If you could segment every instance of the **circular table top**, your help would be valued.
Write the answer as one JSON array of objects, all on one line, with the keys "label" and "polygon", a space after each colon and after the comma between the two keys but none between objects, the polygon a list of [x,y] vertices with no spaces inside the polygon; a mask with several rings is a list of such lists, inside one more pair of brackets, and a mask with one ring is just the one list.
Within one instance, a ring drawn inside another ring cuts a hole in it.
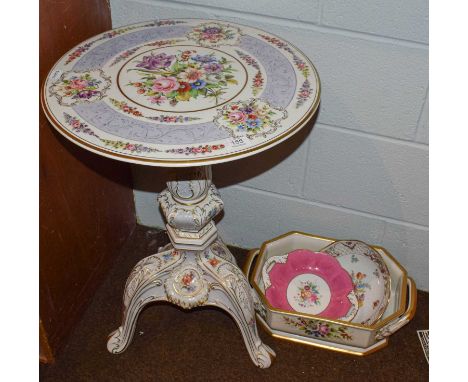
[{"label": "circular table top", "polygon": [[156,166],[179,167],[220,163],[248,156],[265,150],[281,142],[299,130],[310,120],[317,109],[320,97],[320,81],[316,70],[310,60],[293,45],[265,31],[241,25],[214,20],[190,19],[170,19],[136,24],[112,30],[89,39],[65,54],[50,71],[41,91],[41,101],[47,117],[58,131],[75,143],[98,154],[127,162]]}]

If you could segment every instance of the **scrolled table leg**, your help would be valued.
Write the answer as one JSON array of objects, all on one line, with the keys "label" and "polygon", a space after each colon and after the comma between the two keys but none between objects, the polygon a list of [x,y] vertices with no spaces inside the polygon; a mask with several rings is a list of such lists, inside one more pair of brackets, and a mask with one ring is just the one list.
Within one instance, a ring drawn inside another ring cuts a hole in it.
[{"label": "scrolled table leg", "polygon": [[234,257],[219,238],[213,219],[223,208],[223,203],[216,188],[211,182],[211,168],[203,167],[168,182],[168,188],[159,194],[158,199],[167,221],[167,229],[172,245],[161,248],[168,250],[143,259],[136,265],[127,281],[124,296],[124,312],[122,325],[110,335],[107,346],[110,352],[117,353],[124,351],[132,339],[138,314],[146,303],[157,301],[169,301],[186,309],[190,309],[197,306],[217,306],[230,314],[239,328],[250,356],[255,365],[261,368],[269,368],[275,355],[271,348],[261,342],[257,330],[252,290],[245,276],[237,265]]},{"label": "scrolled table leg", "polygon": [[164,289],[164,283],[168,276],[171,270],[183,261],[183,257],[177,250],[169,250],[142,259],[133,269],[126,282],[123,300],[123,312],[122,325],[116,330],[109,335],[107,346],[108,351],[112,353],[120,353],[124,351],[132,340],[135,329],[136,320],[143,307],[150,302],[159,301],[168,301]]},{"label": "scrolled table leg", "polygon": [[262,342],[258,334],[255,317],[254,304],[251,288],[245,276],[240,270],[236,264],[224,258],[218,256],[210,250],[198,254],[198,262],[205,272],[207,280],[213,280],[210,284],[211,290],[208,299],[204,305],[210,305],[218,307],[230,314],[235,321],[241,332],[247,349],[252,360],[255,365],[261,368],[268,368],[271,364],[275,356],[274,351],[268,346]]}]

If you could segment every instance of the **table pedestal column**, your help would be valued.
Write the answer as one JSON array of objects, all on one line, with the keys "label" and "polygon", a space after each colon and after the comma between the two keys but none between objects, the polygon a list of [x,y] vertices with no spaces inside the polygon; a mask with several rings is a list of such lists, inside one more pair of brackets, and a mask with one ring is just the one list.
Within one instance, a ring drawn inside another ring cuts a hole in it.
[{"label": "table pedestal column", "polygon": [[197,306],[216,306],[228,312],[238,325],[251,358],[256,365],[262,368],[269,367],[275,354],[272,349],[262,343],[258,335],[255,318],[254,304],[255,292],[250,286],[246,278],[237,265],[234,258],[225,245],[218,237],[216,227],[212,219],[224,208],[216,187],[211,184],[211,166],[197,168],[189,173],[181,172],[178,179],[167,182],[168,188],[159,194],[158,199],[167,221],[167,230],[172,243],[160,249],[158,253],[143,259],[134,267],[126,283],[123,300],[124,309],[122,325],[110,335],[107,345],[108,350],[113,353],[123,352],[129,344],[133,336],[138,315],[146,304],[156,301],[168,301],[189,310]]}]

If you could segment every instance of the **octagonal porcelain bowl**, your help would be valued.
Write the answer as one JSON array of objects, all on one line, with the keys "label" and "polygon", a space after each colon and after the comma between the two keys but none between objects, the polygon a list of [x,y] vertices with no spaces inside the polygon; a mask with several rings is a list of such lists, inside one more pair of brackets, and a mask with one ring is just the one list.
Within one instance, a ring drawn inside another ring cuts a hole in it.
[{"label": "octagonal porcelain bowl", "polygon": [[349,275],[335,258],[327,254],[302,249],[298,249],[286,255],[272,258],[266,263],[263,269],[263,277],[266,289],[265,296],[272,306],[281,309],[311,314],[323,317],[348,321],[354,317],[358,310],[358,301],[355,295],[353,283]]},{"label": "octagonal porcelain bowl", "polygon": [[355,355],[364,355],[369,354],[386,346],[388,337],[411,320],[415,313],[416,307],[416,288],[413,280],[407,277],[406,270],[383,248],[376,246],[371,246],[381,257],[388,270],[390,281],[390,295],[387,306],[382,316],[372,324],[368,325],[323,317],[317,315],[275,308],[267,299],[265,294],[266,289],[263,271],[265,264],[275,257],[282,256],[298,249],[307,249],[318,253],[337,240],[300,232],[290,232],[263,243],[260,250],[252,250],[243,270],[248,276],[249,280],[255,291],[257,319],[271,335],[277,338]]},{"label": "octagonal porcelain bowl", "polygon": [[346,240],[344,241],[337,241],[325,247],[322,251],[329,254],[337,259],[341,265],[351,276],[358,301],[359,309],[352,321],[364,325],[370,325],[377,321],[383,314],[387,306],[390,297],[391,281],[389,271],[380,254],[367,244],[363,242],[355,240]]}]

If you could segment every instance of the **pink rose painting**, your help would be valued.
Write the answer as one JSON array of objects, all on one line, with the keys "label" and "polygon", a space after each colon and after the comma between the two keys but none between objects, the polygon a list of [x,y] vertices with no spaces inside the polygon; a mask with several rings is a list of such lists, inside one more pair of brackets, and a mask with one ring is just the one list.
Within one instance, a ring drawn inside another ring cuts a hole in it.
[{"label": "pink rose painting", "polygon": [[59,103],[63,105],[72,105],[83,101],[87,102],[102,98],[105,90],[106,90],[107,80],[103,81],[99,76],[96,76],[90,72],[86,72],[82,73],[71,73],[68,75],[63,75],[63,78],[56,83],[53,87],[52,93],[59,99]]},{"label": "pink rose painting", "polygon": [[174,91],[178,89],[180,85],[176,78],[174,77],[158,77],[158,78],[154,80],[153,89],[155,91],[163,93],[168,93],[172,91]]},{"label": "pink rose painting", "polygon": [[71,81],[69,86],[73,89],[81,90],[86,88],[88,85],[88,81],[87,81],[83,79],[76,79]]},{"label": "pink rose painting", "polygon": [[233,112],[229,113],[228,117],[231,122],[236,123],[245,121],[246,117],[246,114],[241,111],[231,111]]}]

